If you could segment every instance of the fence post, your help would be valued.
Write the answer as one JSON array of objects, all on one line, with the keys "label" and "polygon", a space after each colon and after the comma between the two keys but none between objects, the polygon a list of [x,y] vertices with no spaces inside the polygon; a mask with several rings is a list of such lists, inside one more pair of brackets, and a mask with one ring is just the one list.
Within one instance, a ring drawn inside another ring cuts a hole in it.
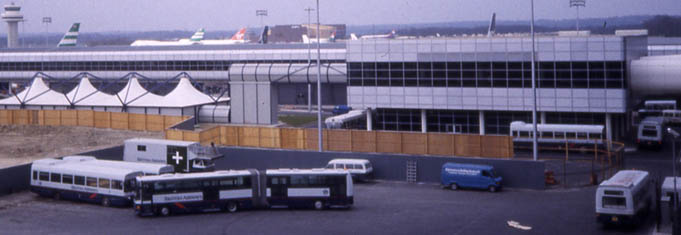
[{"label": "fence post", "polygon": [[566,164],[567,164],[569,152],[568,151],[568,143],[567,141],[565,142],[566,148],[565,156],[564,160],[563,169],[563,174],[564,184],[563,182],[564,188],[567,187],[567,183],[568,183],[566,174],[567,170]]}]

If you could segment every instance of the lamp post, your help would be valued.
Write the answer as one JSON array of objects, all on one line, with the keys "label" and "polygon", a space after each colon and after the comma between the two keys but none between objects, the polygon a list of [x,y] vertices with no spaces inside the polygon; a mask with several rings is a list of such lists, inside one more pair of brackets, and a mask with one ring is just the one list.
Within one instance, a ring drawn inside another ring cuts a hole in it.
[{"label": "lamp post", "polygon": [[48,47],[49,35],[49,31],[48,27],[51,22],[52,24],[52,18],[50,17],[43,17],[42,19],[42,23],[45,24],[45,47]]},{"label": "lamp post", "polygon": [[[311,22],[310,17],[311,11],[315,11],[315,9],[309,7],[304,9],[308,14],[308,24],[306,28],[307,32],[306,33],[308,38],[310,38],[310,30]],[[308,87],[308,96],[307,94],[308,102],[308,112],[311,112],[311,84],[308,79],[307,89]],[[312,44],[308,41],[307,45],[308,49],[308,66],[312,65],[311,64],[311,51],[310,44]],[[308,69],[309,71],[309,66]]]},{"label": "lamp post", "polygon": [[319,0],[316,0],[317,26],[317,84],[317,98],[318,112],[317,116],[318,126],[318,151],[323,153],[322,130],[322,124],[321,117],[322,119],[321,96],[321,66],[320,59],[321,55],[320,46],[320,41],[318,36],[320,31],[320,23],[319,14],[320,16]]},{"label": "lamp post", "polygon": [[532,116],[533,128],[533,160],[536,161],[538,153],[537,134],[537,96],[536,92],[535,57],[535,43],[534,20],[534,0],[531,0],[531,39],[532,43],[531,64],[531,77],[533,104]]},{"label": "lamp post", "polygon": [[587,0],[570,0],[570,7],[575,7],[576,9],[577,14],[576,23],[576,29],[578,36],[579,34],[579,7],[585,7],[585,1]]},{"label": "lamp post", "polygon": [[680,135],[680,134],[671,128],[667,128],[667,132],[673,137],[672,145],[673,151],[672,170],[673,184],[674,184],[673,189],[674,191],[672,201],[673,199],[673,207],[672,220],[674,225],[676,225],[677,201],[678,201],[677,188],[676,166],[676,154],[677,156],[676,149],[676,144],[677,140]]},{"label": "lamp post", "polygon": [[259,16],[260,18],[261,27],[262,26],[264,26],[263,19],[265,16],[268,16],[268,11],[266,9],[262,9],[260,10],[256,10],[256,16]]}]

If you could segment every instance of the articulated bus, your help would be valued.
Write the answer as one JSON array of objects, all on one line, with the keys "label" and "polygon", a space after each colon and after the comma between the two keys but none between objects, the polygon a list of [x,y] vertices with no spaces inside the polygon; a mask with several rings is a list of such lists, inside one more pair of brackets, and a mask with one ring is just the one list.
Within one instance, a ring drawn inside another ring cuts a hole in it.
[{"label": "articulated bus", "polygon": [[[590,125],[552,124],[537,124],[537,142],[546,145],[564,145],[566,142],[573,145],[587,145],[602,144],[604,137],[604,125]],[[510,126],[510,134],[513,138],[513,141],[519,144],[525,144],[532,143],[533,125],[520,121],[513,121]]]},{"label": "articulated bus", "polygon": [[42,159],[33,162],[31,168],[31,177],[30,179],[31,191],[40,195],[57,199],[66,199],[77,200],[96,203],[100,203],[105,206],[129,206],[134,192],[132,188],[135,182],[136,177],[144,174],[140,171],[114,168],[81,164],[77,162],[54,159]]},{"label": "articulated bus", "polygon": [[135,213],[140,216],[149,215],[160,215],[165,216],[176,213],[220,211],[235,212],[240,209],[259,208],[292,207],[312,207],[320,210],[326,208],[350,208],[353,203],[353,186],[352,179],[349,173],[343,170],[313,169],[300,170],[296,169],[262,170],[233,170],[185,174],[181,173],[152,176],[137,177],[136,181],[137,187],[134,202]]},{"label": "articulated bus", "polygon": [[155,163],[131,162],[108,160],[103,160],[97,159],[92,156],[87,156],[78,155],[74,156],[68,156],[61,158],[65,161],[75,162],[86,165],[116,168],[128,169],[143,172],[144,175],[157,175],[169,173],[173,173],[175,169],[171,165]]}]

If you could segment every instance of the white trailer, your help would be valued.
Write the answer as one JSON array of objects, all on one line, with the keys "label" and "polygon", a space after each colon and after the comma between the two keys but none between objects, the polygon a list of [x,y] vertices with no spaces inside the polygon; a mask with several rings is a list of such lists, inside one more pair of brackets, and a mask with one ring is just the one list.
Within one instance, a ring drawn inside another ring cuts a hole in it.
[{"label": "white trailer", "polygon": [[124,161],[135,162],[139,162],[158,163],[171,165],[175,168],[175,172],[191,172],[212,171],[214,168],[214,160],[222,156],[214,146],[202,146],[197,142],[182,141],[158,139],[135,138],[126,140],[124,146]]}]

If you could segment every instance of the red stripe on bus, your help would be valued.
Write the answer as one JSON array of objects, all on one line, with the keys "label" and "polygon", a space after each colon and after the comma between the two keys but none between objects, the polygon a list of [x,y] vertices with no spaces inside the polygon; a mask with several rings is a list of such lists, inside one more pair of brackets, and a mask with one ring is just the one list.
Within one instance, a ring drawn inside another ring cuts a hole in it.
[{"label": "red stripe on bus", "polygon": [[185,206],[183,204],[179,203],[175,203],[175,206],[181,209],[185,209]]},{"label": "red stripe on bus", "polygon": [[91,199],[93,199],[98,195],[96,194],[92,194],[88,197]]}]

